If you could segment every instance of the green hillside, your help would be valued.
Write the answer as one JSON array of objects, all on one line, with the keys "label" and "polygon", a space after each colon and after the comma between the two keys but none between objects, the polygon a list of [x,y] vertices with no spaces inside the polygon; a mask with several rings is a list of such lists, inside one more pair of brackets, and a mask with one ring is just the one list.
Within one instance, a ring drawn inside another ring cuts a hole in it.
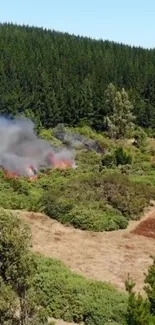
[{"label": "green hillside", "polygon": [[91,39],[33,27],[23,26],[18,26],[11,24],[0,24],[0,110],[1,114],[15,114],[23,112],[35,119],[39,126],[40,122],[46,128],[55,126],[59,123],[66,123],[69,125],[76,125],[81,121],[87,121],[96,128],[103,128],[103,116],[110,114],[105,103],[105,91],[109,83],[114,83],[118,89],[125,88],[129,93],[130,98],[132,100],[138,124],[145,127],[155,128],[155,50],[147,50],[107,41],[98,41]]},{"label": "green hillside", "polygon": [[[134,285],[130,278],[126,283],[128,295],[117,290],[111,284],[90,280],[74,273],[59,261],[34,254],[31,250],[32,244],[30,231],[16,216],[16,212],[12,214],[6,210],[21,210],[41,212],[67,226],[96,232],[113,231],[127,228],[129,221],[140,219],[144,212],[155,200],[155,142],[154,138],[155,118],[155,50],[147,50],[107,41],[99,41],[39,28],[9,24],[0,24],[0,115],[11,117],[23,114],[34,121],[37,134],[42,138],[49,141],[53,149],[66,148],[75,155],[76,169],[40,169],[35,181],[22,177],[9,179],[1,167],[0,171],[0,325],[48,325],[48,316],[85,325],[155,325],[155,260],[146,278],[147,288],[147,299],[133,292]],[[6,144],[6,148],[11,154],[15,151]],[[128,245],[126,249],[133,248]]]},{"label": "green hillside", "polygon": [[144,208],[149,206],[151,200],[155,199],[155,184],[154,179],[155,171],[154,150],[150,147],[152,142],[148,138],[146,147],[138,148],[126,140],[114,140],[110,139],[103,134],[99,134],[86,127],[72,129],[64,129],[61,134],[62,142],[58,137],[60,138],[60,128],[45,130],[40,131],[40,135],[44,138],[49,140],[51,144],[59,147],[64,145],[65,141],[75,142],[73,147],[76,152],[75,160],[78,168],[74,169],[60,170],[56,170],[50,169],[41,171],[37,181],[31,182],[27,179],[22,178],[16,179],[7,179],[2,170],[0,176],[0,187],[1,193],[0,200],[0,204],[3,208],[12,209],[25,209],[31,211],[43,211],[49,216],[56,219],[62,223],[71,224],[75,227],[85,230],[103,231],[114,230],[126,228],[130,219],[138,219],[143,213]]}]

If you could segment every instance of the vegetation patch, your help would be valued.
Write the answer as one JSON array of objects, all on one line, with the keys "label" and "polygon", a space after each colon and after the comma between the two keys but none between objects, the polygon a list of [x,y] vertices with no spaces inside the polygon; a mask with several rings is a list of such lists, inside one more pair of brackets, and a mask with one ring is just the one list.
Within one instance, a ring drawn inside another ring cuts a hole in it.
[{"label": "vegetation patch", "polygon": [[[148,146],[144,151],[140,148],[136,148],[133,144],[120,140],[110,139],[105,153],[98,152],[94,149],[90,150],[82,147],[76,148],[76,161],[78,165],[78,169],[58,170],[49,170],[41,172],[37,181],[31,182],[25,178],[13,179],[7,179],[1,170],[0,175],[0,189],[1,193],[0,200],[0,205],[5,208],[10,209],[25,209],[29,211],[43,211],[49,216],[65,224],[70,224],[77,228],[84,230],[97,231],[108,231],[126,228],[130,219],[138,219],[141,215],[145,207],[149,205],[150,200],[155,199],[155,181],[154,183],[155,168],[153,162],[153,157],[151,153],[148,154]],[[85,133],[95,139],[101,138],[104,142],[105,137],[102,133],[98,134],[90,128],[79,127],[75,132]],[[47,132],[42,129],[42,135],[52,141],[54,136],[52,129]]]},{"label": "vegetation patch", "polygon": [[115,290],[112,285],[101,282],[87,280],[83,277],[73,273],[59,261],[53,259],[41,258],[39,256],[37,264],[37,273],[34,280],[34,288],[36,292],[37,303],[43,306],[47,310],[49,315],[56,318],[61,318],[67,321],[81,322],[82,321],[86,324],[103,325],[108,323],[109,321],[114,323],[125,324],[126,305],[127,297],[123,294]]}]

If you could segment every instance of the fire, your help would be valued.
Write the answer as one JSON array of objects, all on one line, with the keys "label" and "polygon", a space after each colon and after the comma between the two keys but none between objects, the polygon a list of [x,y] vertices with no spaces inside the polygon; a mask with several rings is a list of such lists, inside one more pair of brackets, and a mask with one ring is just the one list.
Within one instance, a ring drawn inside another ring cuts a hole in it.
[{"label": "fire", "polygon": [[[26,171],[27,171],[28,175],[28,179],[31,181],[33,181],[37,179],[38,179],[38,175],[36,174],[35,173],[35,168],[34,170],[33,166],[29,166]],[[22,176],[20,173],[16,172],[11,172],[5,169],[4,168],[4,173],[7,178],[10,179],[17,179]]]},{"label": "fire", "polygon": [[7,178],[12,179],[18,179],[19,177],[19,175],[18,174],[13,172],[9,172],[9,171],[4,169],[4,174],[5,174]]},{"label": "fire", "polygon": [[72,168],[72,161],[67,160],[69,161],[57,160],[54,162],[54,168],[59,169],[65,169]]},{"label": "fire", "polygon": [[[17,173],[10,172],[6,170],[4,170],[5,176],[9,179],[18,179],[22,176]],[[30,181],[34,181],[38,179],[38,177],[39,176],[36,175],[32,176],[28,177],[28,178]]]},{"label": "fire", "polygon": [[48,157],[50,162],[54,168],[58,169],[62,169],[75,168],[75,164],[74,160],[70,159],[59,159],[55,157],[53,153],[51,153]]},{"label": "fire", "polygon": [[[30,181],[34,181],[38,179],[38,170],[31,164],[32,165],[25,166],[24,171],[25,171],[24,175],[19,172],[18,171],[14,172],[4,169],[4,172],[7,178],[12,179],[17,179],[22,176],[23,176],[27,177]],[[52,168],[56,169],[60,169],[77,168],[73,159],[59,158],[58,158],[52,153],[50,153],[47,158],[48,158],[48,161]]]}]

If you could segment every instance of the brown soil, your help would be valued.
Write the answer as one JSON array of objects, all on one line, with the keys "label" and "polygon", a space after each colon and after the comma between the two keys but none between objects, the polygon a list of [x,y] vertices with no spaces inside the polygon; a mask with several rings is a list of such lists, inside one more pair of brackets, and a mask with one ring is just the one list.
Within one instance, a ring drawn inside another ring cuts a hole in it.
[{"label": "brown soil", "polygon": [[[155,207],[149,212],[147,212],[141,221],[132,221],[127,229],[118,231],[97,233],[75,229],[71,227],[67,227],[55,221],[40,213],[29,213],[25,211],[15,211],[31,226],[33,241],[33,250],[47,256],[57,258],[61,260],[74,271],[84,275],[92,279],[100,280],[110,282],[120,289],[125,290],[124,282],[127,277],[128,273],[132,276],[133,280],[136,281],[136,290],[142,292],[145,277],[143,272],[147,272],[148,268],[152,261],[149,255],[155,255],[155,236],[151,235],[153,227],[155,232]],[[145,236],[147,232],[149,236]]]},{"label": "brown soil", "polygon": [[154,215],[150,217],[146,220],[142,221],[136,228],[131,231],[131,233],[147,237],[152,238],[154,238],[155,240],[155,213]]}]

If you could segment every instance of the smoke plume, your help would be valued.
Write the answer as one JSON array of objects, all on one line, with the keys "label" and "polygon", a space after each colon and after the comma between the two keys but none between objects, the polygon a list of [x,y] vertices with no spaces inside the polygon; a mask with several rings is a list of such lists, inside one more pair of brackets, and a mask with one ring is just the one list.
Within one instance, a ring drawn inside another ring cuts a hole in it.
[{"label": "smoke plume", "polygon": [[66,130],[63,124],[59,124],[55,129],[55,137],[61,141],[65,144],[73,148],[81,146],[86,149],[96,151],[96,152],[101,154],[104,153],[104,149],[99,145],[98,141],[88,138],[83,135]]},{"label": "smoke plume", "polygon": [[20,118],[8,119],[0,116],[0,164],[1,168],[2,168],[10,173],[14,173],[18,175],[31,177],[30,176],[38,173],[41,168],[56,167],[56,163],[58,166],[61,159],[65,165],[65,161],[69,161],[72,162],[72,166],[69,167],[75,168],[74,155],[76,154],[70,150],[62,149],[57,152],[55,150],[49,142],[44,140],[37,137],[34,130],[34,125],[32,121],[27,118]]}]

